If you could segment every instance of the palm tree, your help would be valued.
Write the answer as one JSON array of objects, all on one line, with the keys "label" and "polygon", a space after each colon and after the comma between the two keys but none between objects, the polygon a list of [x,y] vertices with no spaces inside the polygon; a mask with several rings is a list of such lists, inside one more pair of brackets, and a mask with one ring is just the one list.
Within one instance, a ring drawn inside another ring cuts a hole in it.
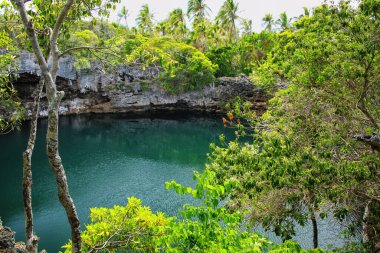
[{"label": "palm tree", "polygon": [[253,33],[252,20],[246,19],[242,19],[241,21],[243,33],[245,35],[251,35]]},{"label": "palm tree", "polygon": [[168,24],[168,20],[164,20],[160,22],[155,26],[155,29],[159,36],[166,36],[166,33],[167,35],[169,25]]},{"label": "palm tree", "polygon": [[223,34],[224,32],[220,26],[220,22],[217,18],[215,21],[209,29],[208,32],[213,41],[213,44],[217,47],[219,47],[219,43],[222,42],[222,38],[224,34]]},{"label": "palm tree", "polygon": [[121,10],[118,14],[119,20],[118,22],[120,23],[121,19],[124,19],[125,25],[127,27],[128,27],[127,18],[129,15],[129,13],[125,6],[123,6]]},{"label": "palm tree", "polygon": [[303,7],[304,13],[297,17],[296,19],[298,20],[304,17],[309,17],[310,15],[310,11],[307,7]]},{"label": "palm tree", "polygon": [[265,15],[263,19],[262,18],[263,24],[265,27],[264,29],[267,31],[272,32],[273,30],[273,26],[275,22],[274,21],[272,14],[268,14],[270,13],[266,14]]},{"label": "palm tree", "polygon": [[145,34],[146,33],[151,33],[153,28],[153,13],[150,12],[148,4],[144,4],[141,8],[136,20],[137,25],[140,31]]},{"label": "palm tree", "polygon": [[201,23],[197,23],[192,32],[193,40],[195,43],[195,45],[199,50],[204,51],[205,47],[206,49],[207,40],[206,36],[207,28],[206,22],[199,22]]},{"label": "palm tree", "polygon": [[291,27],[291,19],[292,21],[291,17],[290,20],[287,16],[286,12],[282,12],[280,15],[279,19],[276,22],[279,27],[280,31],[285,31],[283,30],[290,29]]},{"label": "palm tree", "polygon": [[169,17],[169,23],[175,27],[181,26],[180,25],[181,23],[185,23],[185,14],[181,8],[177,8],[170,12]]},{"label": "palm tree", "polygon": [[179,35],[182,37],[184,37],[187,32],[187,30],[185,18],[185,14],[181,8],[177,8],[170,12],[169,17],[168,23],[170,31],[174,36]]},{"label": "palm tree", "polygon": [[229,38],[231,42],[233,37],[236,42],[237,40],[237,36],[236,21],[239,17],[238,16],[238,10],[239,4],[233,0],[225,0],[225,1],[220,10],[217,17],[221,22],[222,27],[226,28],[229,34]]},{"label": "palm tree", "polygon": [[206,16],[209,14],[210,8],[206,5],[205,0],[189,0],[188,5],[187,14],[189,18],[193,20],[193,39],[195,42],[195,46],[199,49],[203,50],[205,48],[206,44],[206,24],[205,26]]},{"label": "palm tree", "polygon": [[209,15],[209,11],[211,11],[210,9],[205,2],[205,0],[189,0],[188,3],[187,16],[188,14],[189,18],[193,20],[194,27],[195,26],[197,26],[197,24],[203,22],[207,15]]},{"label": "palm tree", "polygon": [[304,12],[303,16],[307,16],[308,18],[310,15],[310,11],[307,7],[303,7]]}]

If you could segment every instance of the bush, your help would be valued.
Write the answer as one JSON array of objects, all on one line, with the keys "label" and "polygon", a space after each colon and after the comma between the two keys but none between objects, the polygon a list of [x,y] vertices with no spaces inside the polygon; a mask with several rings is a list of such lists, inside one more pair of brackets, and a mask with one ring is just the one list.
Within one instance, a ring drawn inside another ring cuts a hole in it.
[{"label": "bush", "polygon": [[200,89],[206,85],[212,83],[215,79],[214,75],[217,69],[217,65],[212,63],[204,54],[195,48],[186,44],[173,41],[172,39],[166,38],[153,38],[144,42],[133,50],[127,59],[132,62],[139,62],[144,64],[144,68],[146,66],[160,67],[163,71],[161,73],[159,78],[166,90],[171,93],[177,93]]}]

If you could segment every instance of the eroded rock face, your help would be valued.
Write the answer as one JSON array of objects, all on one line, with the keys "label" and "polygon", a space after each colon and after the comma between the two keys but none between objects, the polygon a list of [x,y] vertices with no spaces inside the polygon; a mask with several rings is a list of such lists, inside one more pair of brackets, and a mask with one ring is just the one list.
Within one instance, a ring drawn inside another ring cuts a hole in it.
[{"label": "eroded rock face", "polygon": [[15,245],[15,232],[13,232],[10,228],[6,227],[0,227],[0,249],[4,249],[13,248]]},{"label": "eroded rock face", "polygon": [[27,252],[24,243],[15,242],[15,233],[11,229],[7,227],[2,227],[0,224],[0,253],[25,253]]},{"label": "eroded rock face", "polygon": [[[64,90],[65,96],[60,107],[60,115],[87,113],[116,113],[120,112],[141,113],[156,113],[167,111],[193,111],[217,113],[225,111],[225,104],[237,96],[252,101],[255,110],[261,111],[265,109],[267,99],[262,90],[256,88],[246,76],[242,76],[233,78],[229,77],[219,78],[215,83],[200,90],[177,94],[168,94],[156,80],[160,73],[160,68],[147,68],[143,70],[140,65],[123,65],[106,74],[99,65],[95,65],[90,68],[77,72],[74,67],[75,59],[70,56],[66,56],[59,63],[57,83],[58,90]],[[26,108],[26,114],[30,116],[33,99],[32,95],[40,76],[40,70],[32,54],[25,52],[21,54],[18,72],[19,77],[15,85]],[[47,105],[46,98],[42,97],[40,117],[47,117]]]},{"label": "eroded rock face", "polygon": [[153,84],[148,88],[139,91],[138,89],[120,90],[112,90],[107,93],[109,98],[110,107],[117,111],[142,110],[169,110],[190,111],[223,112],[225,109],[225,104],[237,96],[254,101],[258,109],[264,109],[266,99],[263,94],[262,90],[255,88],[246,76],[234,78],[221,78],[214,84],[197,91],[193,91],[179,94],[169,94],[158,84]]}]

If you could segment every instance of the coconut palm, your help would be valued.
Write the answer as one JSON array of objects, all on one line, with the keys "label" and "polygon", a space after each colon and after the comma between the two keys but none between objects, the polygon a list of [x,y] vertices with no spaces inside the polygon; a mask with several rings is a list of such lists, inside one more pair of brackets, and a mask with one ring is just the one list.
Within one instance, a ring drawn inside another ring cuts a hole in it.
[{"label": "coconut palm", "polygon": [[273,27],[275,22],[273,18],[272,14],[268,14],[270,13],[266,14],[265,15],[263,19],[262,18],[263,24],[265,27],[264,29],[267,31],[271,32],[273,31]]},{"label": "coconut palm", "polygon": [[219,45],[223,40],[224,32],[225,32],[220,26],[220,22],[217,18],[214,23],[209,27],[208,32],[209,37],[212,38],[213,44],[214,46],[219,47]]},{"label": "coconut palm", "polygon": [[241,23],[244,36],[245,35],[251,35],[253,33],[252,20],[246,19],[241,19]]},{"label": "coconut palm", "polygon": [[238,12],[239,4],[233,0],[225,0],[219,12],[217,17],[221,22],[222,27],[223,27],[228,31],[229,35],[229,40],[232,41],[232,37],[236,42],[237,38],[237,33],[236,22],[238,19]]},{"label": "coconut palm", "polygon": [[149,8],[148,4],[144,4],[141,8],[136,20],[137,25],[140,31],[141,32],[145,34],[146,33],[151,33],[153,28],[153,13],[151,13]]},{"label": "coconut palm", "polygon": [[169,23],[174,26],[177,27],[182,23],[185,23],[185,14],[181,8],[177,8],[170,12],[169,17]]},{"label": "coconut palm", "polygon": [[168,20],[164,20],[160,22],[155,26],[155,31],[157,32],[159,36],[166,36],[168,32],[169,29]]},{"label": "coconut palm", "polygon": [[121,19],[124,19],[125,25],[127,28],[128,26],[127,19],[129,15],[129,13],[125,6],[123,6],[121,10],[118,14],[119,20],[118,22],[120,23]]},{"label": "coconut palm", "polygon": [[193,20],[193,39],[194,43],[197,48],[202,50],[205,48],[206,44],[206,18],[209,14],[210,8],[206,5],[205,0],[189,0],[188,5],[187,14],[189,18]]},{"label": "coconut palm", "polygon": [[209,15],[210,9],[207,5],[205,0],[189,0],[188,3],[188,5],[187,14],[191,20],[193,20],[194,27],[195,26],[197,26],[197,24],[203,22],[205,18]]},{"label": "coconut palm", "polygon": [[179,35],[183,38],[187,32],[187,30],[185,18],[185,14],[181,8],[177,8],[170,12],[169,17],[168,23],[170,31],[174,36]]},{"label": "coconut palm", "polygon": [[279,30],[282,31],[287,30],[285,29],[290,29],[291,27],[291,21],[292,19],[287,16],[286,12],[282,12],[280,15],[279,19],[276,22],[276,24],[279,26]]},{"label": "coconut palm", "polygon": [[310,15],[310,11],[307,7],[303,7],[304,12],[303,16],[307,16],[308,18]]},{"label": "coconut palm", "polygon": [[207,36],[208,28],[212,26],[211,25],[210,21],[206,20],[203,22],[199,23],[194,27],[191,36],[192,34],[192,39],[194,43],[194,46],[200,50],[203,51],[206,49],[207,45]]}]

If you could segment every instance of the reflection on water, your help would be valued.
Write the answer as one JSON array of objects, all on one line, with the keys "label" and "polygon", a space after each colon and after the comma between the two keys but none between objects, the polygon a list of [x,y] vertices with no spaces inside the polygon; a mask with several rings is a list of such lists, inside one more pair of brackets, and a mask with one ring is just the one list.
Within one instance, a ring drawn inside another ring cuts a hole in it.
[{"label": "reflection on water", "polygon": [[[114,115],[62,117],[60,123],[60,150],[67,175],[71,193],[82,223],[88,223],[89,207],[111,207],[116,204],[125,205],[128,197],[133,196],[142,199],[144,205],[149,205],[153,211],[163,211],[170,215],[175,215],[180,207],[185,203],[193,203],[191,198],[177,195],[165,189],[164,182],[174,180],[187,185],[194,185],[192,178],[193,171],[203,169],[210,142],[216,142],[220,133],[232,136],[232,131],[223,128],[220,120],[208,118],[145,119],[130,119]],[[41,238],[40,247],[45,248],[50,252],[56,252],[71,237],[65,214],[57,199],[54,178],[45,154],[44,137],[47,122],[43,119],[39,124],[38,138],[33,159],[33,207],[35,219],[36,233]],[[0,137],[0,185],[1,189],[0,200],[0,216],[5,224],[17,232],[16,240],[24,240],[24,228],[21,187],[22,169],[22,153],[26,146],[27,128],[22,131]],[[341,245],[342,241],[335,235],[332,226],[338,226],[329,219],[319,223],[321,245],[325,247],[329,244]],[[311,226],[299,229],[299,235],[296,239],[305,247],[312,247]],[[272,234],[266,234],[273,240],[278,241]]]}]

